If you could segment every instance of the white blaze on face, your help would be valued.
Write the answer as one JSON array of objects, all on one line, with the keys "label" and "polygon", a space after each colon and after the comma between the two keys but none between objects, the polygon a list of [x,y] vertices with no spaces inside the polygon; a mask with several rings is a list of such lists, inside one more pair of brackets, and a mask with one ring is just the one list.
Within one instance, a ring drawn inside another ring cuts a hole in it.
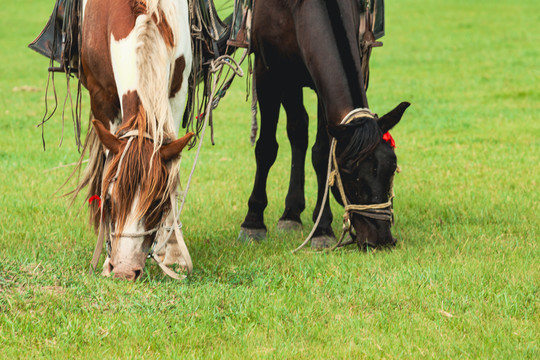
[{"label": "white blaze on face", "polygon": [[135,216],[137,207],[139,202],[139,196],[137,195],[134,200],[132,206],[131,211],[122,230],[122,233],[112,239],[113,245],[112,253],[111,255],[113,264],[115,268],[126,266],[131,268],[136,267],[143,268],[146,257],[146,250],[144,247],[145,236],[128,236],[131,235],[137,235],[145,232],[144,219],[140,219]]}]

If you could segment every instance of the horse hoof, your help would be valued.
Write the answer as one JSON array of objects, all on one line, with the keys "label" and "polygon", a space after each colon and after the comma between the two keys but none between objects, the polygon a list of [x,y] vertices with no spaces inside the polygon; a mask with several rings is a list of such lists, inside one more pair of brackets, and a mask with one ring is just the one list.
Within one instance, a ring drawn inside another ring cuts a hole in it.
[{"label": "horse hoof", "polygon": [[303,227],[302,223],[296,221],[290,220],[279,220],[277,225],[277,229],[279,230],[286,231],[298,231],[303,229]]},{"label": "horse hoof", "polygon": [[337,241],[335,237],[333,237],[326,235],[320,235],[322,236],[313,237],[311,241],[311,248],[314,250],[321,250],[333,247],[336,243]]},{"label": "horse hoof", "polygon": [[253,229],[241,227],[241,229],[237,240],[243,243],[255,242],[259,242],[265,239],[266,237],[266,229]]}]

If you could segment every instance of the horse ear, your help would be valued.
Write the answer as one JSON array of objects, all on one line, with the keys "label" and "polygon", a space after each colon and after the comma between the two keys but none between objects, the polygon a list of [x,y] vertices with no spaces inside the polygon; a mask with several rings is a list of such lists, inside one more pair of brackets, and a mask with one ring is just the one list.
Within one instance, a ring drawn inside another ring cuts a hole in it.
[{"label": "horse ear", "polygon": [[379,117],[378,124],[384,134],[391,129],[400,121],[406,109],[410,106],[410,102],[402,102],[395,108],[380,118]]},{"label": "horse ear", "polygon": [[110,131],[106,129],[102,122],[96,120],[92,120],[94,127],[99,138],[103,145],[113,153],[115,154],[119,153],[121,142],[115,135],[113,135]]},{"label": "horse ear", "polygon": [[178,157],[183,148],[184,148],[194,135],[194,132],[189,132],[181,138],[174,141],[169,144],[165,145],[160,148],[160,154],[163,161],[166,162],[174,158]]}]

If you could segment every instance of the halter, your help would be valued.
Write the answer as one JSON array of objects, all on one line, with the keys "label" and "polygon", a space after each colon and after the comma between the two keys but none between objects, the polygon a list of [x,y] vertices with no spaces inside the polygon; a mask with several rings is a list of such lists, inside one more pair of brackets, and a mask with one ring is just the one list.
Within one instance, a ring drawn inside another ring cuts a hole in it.
[{"label": "halter", "polygon": [[[101,210],[98,238],[91,263],[92,267],[90,273],[96,269],[103,246],[105,234],[105,227],[108,227],[108,233],[106,244],[107,256],[110,258],[112,250],[111,237],[120,237],[139,238],[156,233],[161,229],[170,233],[161,244],[158,244],[155,237],[146,258],[151,258],[155,260],[159,267],[169,276],[178,280],[185,278],[185,275],[180,275],[175,272],[166,266],[156,254],[166,245],[174,231],[177,235],[177,241],[181,251],[182,255],[186,261],[190,272],[192,268],[192,262],[188,251],[180,231],[182,225],[179,219],[179,213],[177,217],[175,213],[174,196],[172,193],[170,198],[174,221],[173,226],[165,226],[163,216],[159,226],[147,231],[132,233],[125,233],[117,234],[111,231],[112,227],[109,218],[108,226],[103,222],[103,210]],[[120,158],[115,176],[112,181],[116,181],[119,175],[122,163],[129,147],[133,139],[140,136],[138,130],[131,130],[126,133],[118,137],[121,138],[128,138],[127,143]],[[150,140],[154,139],[146,132],[141,135]]]},{"label": "halter", "polygon": [[[354,213],[368,218],[385,221],[388,221],[393,224],[394,215],[393,211],[392,200],[394,196],[393,189],[393,177],[391,183],[390,195],[387,202],[374,204],[350,204],[346,196],[340,174],[336,154],[336,147],[337,141],[333,137],[330,149],[325,190],[318,217],[311,232],[303,243],[292,252],[295,253],[305,246],[311,239],[320,221],[328,196],[328,189],[332,186],[336,185],[340,193],[344,207],[342,234],[337,244],[330,250],[334,250],[338,247],[348,245],[354,241],[342,244],[345,233],[350,233],[352,238],[351,221],[351,214]],[[359,117],[366,117],[375,119],[375,115],[367,108],[357,108],[348,113],[341,122],[340,125],[347,124]]]}]

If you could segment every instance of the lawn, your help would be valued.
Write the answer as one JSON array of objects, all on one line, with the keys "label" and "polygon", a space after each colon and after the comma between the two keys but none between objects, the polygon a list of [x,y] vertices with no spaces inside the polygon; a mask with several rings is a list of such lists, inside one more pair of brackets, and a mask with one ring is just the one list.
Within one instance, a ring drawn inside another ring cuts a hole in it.
[{"label": "lawn", "polygon": [[[363,253],[352,247],[331,253],[306,251],[290,254],[312,228],[311,214],[316,198],[315,178],[308,159],[306,172],[307,210],[303,213],[304,230],[300,233],[280,233],[274,228],[283,209],[291,158],[283,120],[278,127],[279,155],[268,182],[269,204],[265,218],[270,232],[267,240],[259,244],[242,244],[236,240],[247,206],[255,171],[254,156],[250,141],[250,103],[245,101],[245,79],[238,79],[215,112],[214,147],[206,137],[182,219],[186,238],[194,264],[194,272],[186,281],[178,282],[167,277],[149,260],[141,282],[129,283],[86,274],[96,238],[88,225],[86,204],[81,196],[72,206],[56,192],[71,170],[68,165],[79,158],[69,115],[63,124],[60,110],[45,126],[46,151],[42,146],[40,122],[44,109],[47,60],[25,47],[41,31],[52,9],[53,0],[5,1],[0,9],[0,44],[2,64],[0,68],[0,354],[0,358],[297,358],[301,359],[404,358],[540,358],[540,194],[540,86],[540,6],[536,0],[419,1],[409,0],[387,2],[384,47],[373,50],[369,95],[371,109],[381,115],[405,99],[413,104],[393,132],[401,172],[395,179],[397,221],[394,230],[399,242],[395,249]],[[315,137],[316,95],[306,89],[311,145]],[[185,152],[181,177],[185,180],[196,151]],[[56,83],[61,100],[65,95],[65,82],[59,74]],[[333,201],[336,233],[342,208]],[[85,95],[83,119],[87,119],[89,103]]]}]

